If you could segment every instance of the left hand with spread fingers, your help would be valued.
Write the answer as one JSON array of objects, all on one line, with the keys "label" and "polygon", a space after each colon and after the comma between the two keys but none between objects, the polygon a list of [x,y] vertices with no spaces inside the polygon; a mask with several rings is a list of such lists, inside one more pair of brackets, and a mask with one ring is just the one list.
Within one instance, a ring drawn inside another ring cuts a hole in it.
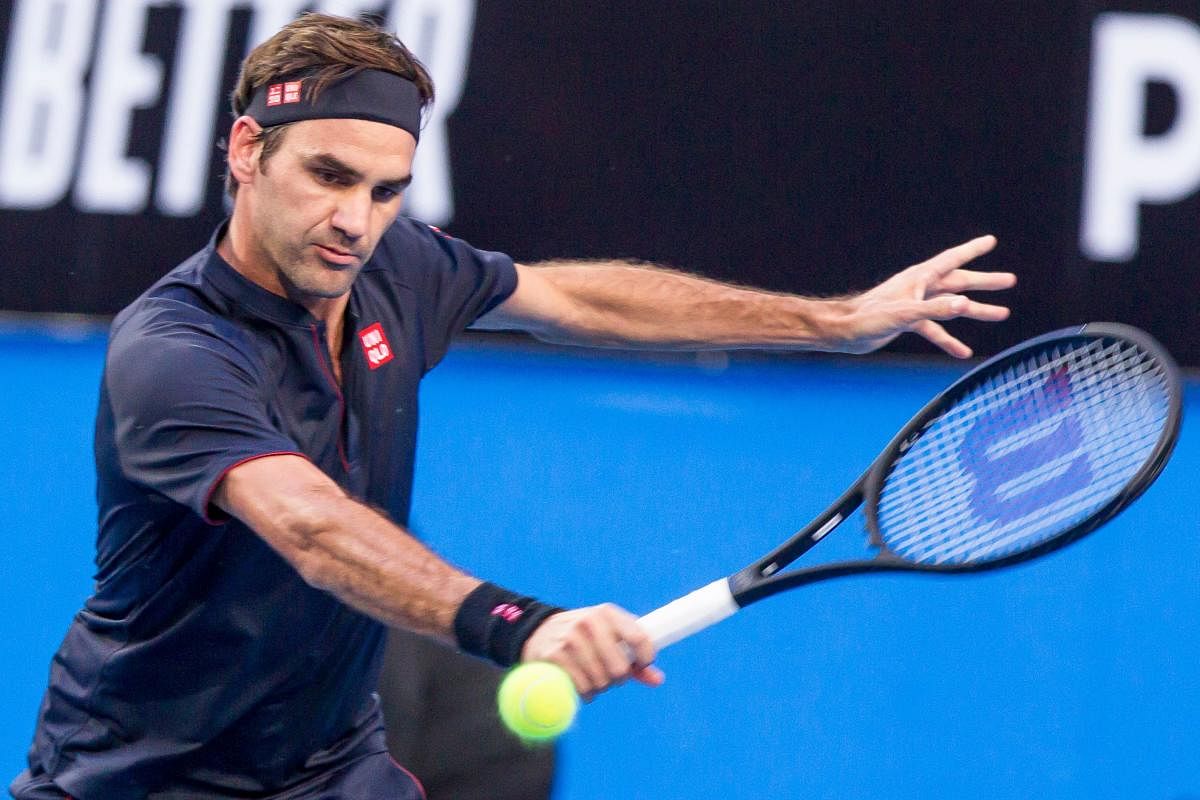
[{"label": "left hand with spread fingers", "polygon": [[966,292],[1004,290],[1016,285],[1016,276],[1009,272],[990,272],[965,269],[963,265],[993,250],[997,239],[990,235],[976,238],[940,253],[932,258],[903,270],[872,289],[847,299],[839,350],[854,353],[866,353],[880,348],[905,331],[911,331],[925,338],[952,356],[965,359],[973,354],[970,348],[948,332],[939,322],[962,317],[982,321],[999,321],[1008,318],[1009,309],[1004,306],[978,302],[966,296]]}]

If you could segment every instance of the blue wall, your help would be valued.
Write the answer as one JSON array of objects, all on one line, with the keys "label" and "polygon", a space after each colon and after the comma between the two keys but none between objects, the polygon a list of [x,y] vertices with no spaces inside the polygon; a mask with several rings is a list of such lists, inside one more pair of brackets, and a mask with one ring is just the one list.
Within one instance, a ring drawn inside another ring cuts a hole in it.
[{"label": "blue wall", "polygon": [[[691,798],[698,796],[833,798],[1180,798],[1200,796],[1199,582],[1200,522],[1193,488],[1200,443],[1186,426],[1177,454],[1159,482],[1122,518],[1070,549],[1020,569],[965,579],[872,577],[820,584],[759,606],[664,652],[668,683],[659,690],[628,686],[588,705],[564,743],[559,797]],[[650,361],[587,353],[564,354],[476,344],[456,349],[426,382],[413,527],[447,557],[474,572],[566,605],[613,600],[640,613],[734,569],[804,523],[849,484],[912,412],[962,370],[960,365],[818,358]],[[0,495],[6,514],[0,546],[3,681],[0,690],[0,773],[19,770],[51,653],[88,589],[94,516],[89,442],[103,340],[94,334],[77,337],[16,332],[0,338],[0,371],[7,376]],[[811,556],[847,555],[857,543],[853,519]]]}]

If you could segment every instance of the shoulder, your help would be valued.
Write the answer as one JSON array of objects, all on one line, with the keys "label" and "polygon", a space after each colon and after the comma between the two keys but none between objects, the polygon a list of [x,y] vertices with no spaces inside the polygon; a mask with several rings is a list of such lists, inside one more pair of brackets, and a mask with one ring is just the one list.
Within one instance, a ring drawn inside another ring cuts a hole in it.
[{"label": "shoulder", "polygon": [[416,220],[401,216],[384,232],[371,259],[365,267],[365,271],[383,271],[404,273],[416,269],[428,269],[445,263],[449,256],[446,240],[450,238],[438,229]]},{"label": "shoulder", "polygon": [[512,269],[512,259],[504,253],[480,249],[433,226],[412,218],[400,216],[385,232],[364,271],[385,271],[414,280],[426,280],[433,271],[452,271],[468,265],[489,269]]},{"label": "shoulder", "polygon": [[257,351],[243,329],[185,286],[166,284],[149,291],[116,316],[110,331],[105,367],[109,380],[135,380],[139,383],[162,381],[171,376],[183,376],[189,383],[198,378],[216,379],[219,374],[239,373],[247,377],[257,371]]}]

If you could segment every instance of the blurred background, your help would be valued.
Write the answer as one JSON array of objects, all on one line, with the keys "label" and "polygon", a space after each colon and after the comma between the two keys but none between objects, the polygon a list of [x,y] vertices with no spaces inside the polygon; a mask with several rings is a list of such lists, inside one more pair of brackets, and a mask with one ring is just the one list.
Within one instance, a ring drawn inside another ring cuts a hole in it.
[{"label": "blurred background", "polygon": [[[107,318],[204,242],[223,217],[220,140],[230,123],[226,96],[243,53],[305,8],[380,15],[431,68],[439,96],[422,138],[406,211],[476,245],[529,261],[552,256],[642,258],[737,282],[822,296],[861,290],[900,268],[978,234],[996,233],[1001,245],[983,264],[1019,273],[1008,323],[952,326],[982,356],[1054,327],[1103,318],[1145,327],[1190,370],[1200,364],[1195,296],[1200,280],[1200,11],[1184,2],[994,4],[979,2],[553,2],[214,0],[0,0],[0,418],[5,419],[0,450],[0,620],[0,774],[21,768],[50,656],[89,588],[95,517],[90,437]],[[1061,554],[1018,570],[963,580],[872,578],[817,585],[735,619],[663,653],[669,683],[657,692],[630,686],[588,706],[563,743],[555,797],[894,797],[1200,799],[1198,523],[1193,484],[1200,444],[1186,422],[1178,453],[1158,484],[1120,520]],[[965,368],[908,336],[873,358],[767,354],[641,355],[549,349],[521,338],[471,335],[426,380],[413,521],[418,534],[469,570],[567,605],[612,600],[640,613],[728,572],[807,521],[859,474],[899,425]]]}]

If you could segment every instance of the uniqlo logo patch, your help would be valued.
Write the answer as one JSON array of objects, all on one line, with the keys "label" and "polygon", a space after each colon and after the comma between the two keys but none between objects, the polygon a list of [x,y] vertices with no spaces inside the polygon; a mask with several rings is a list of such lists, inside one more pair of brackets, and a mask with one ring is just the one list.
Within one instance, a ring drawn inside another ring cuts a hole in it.
[{"label": "uniqlo logo patch", "polygon": [[394,355],[387,340],[380,323],[375,323],[358,333],[365,355],[371,370],[375,370],[393,359]]},{"label": "uniqlo logo patch", "polygon": [[302,80],[269,85],[266,103],[268,107],[301,102],[301,94]]}]

